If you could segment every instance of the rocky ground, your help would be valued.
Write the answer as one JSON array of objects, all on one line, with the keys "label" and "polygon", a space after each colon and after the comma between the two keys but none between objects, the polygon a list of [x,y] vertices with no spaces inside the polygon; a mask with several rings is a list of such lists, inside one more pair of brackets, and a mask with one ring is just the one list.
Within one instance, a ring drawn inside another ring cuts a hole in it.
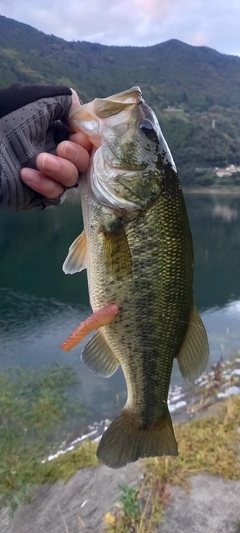
[{"label": "rocky ground", "polygon": [[[36,490],[30,504],[22,506],[17,512],[14,517],[10,519],[7,508],[0,512],[0,533],[102,533],[105,527],[104,518],[107,513],[112,511],[120,493],[119,485],[138,486],[143,476],[142,463],[137,462],[119,470],[112,470],[104,466],[88,468],[79,471],[66,483],[59,481],[53,485],[44,484]],[[226,481],[219,477],[204,473],[190,478],[190,488],[188,492],[178,487],[169,487],[169,493],[168,500],[164,508],[163,519],[156,528],[156,533],[240,533],[240,480],[234,481]],[[220,363],[213,369],[208,378],[204,376],[198,384],[198,393],[193,397],[189,392],[176,390],[171,400],[173,414],[175,410],[179,419],[181,410],[185,411],[185,418],[191,418],[197,415],[205,415],[210,408],[211,413],[220,401],[232,394],[240,394],[240,360],[238,356],[235,360],[234,365],[230,364],[222,367]],[[205,394],[200,393],[205,386]]]},{"label": "rocky ground", "polygon": [[[6,511],[0,516],[0,533],[102,533],[104,529],[104,516],[114,505],[119,495],[118,484],[138,485],[141,478],[141,470],[138,464],[131,464],[120,470],[113,471],[104,466],[85,469],[78,472],[65,484],[60,481],[53,486],[45,485],[37,490],[30,504],[21,508],[11,521],[8,516]],[[191,478],[191,492],[186,492],[178,487],[171,487],[170,492],[170,500],[165,509],[163,520],[156,529],[156,533],[239,533],[238,523],[240,519],[240,481],[225,481],[218,477],[212,477],[207,474],[201,474]]]}]

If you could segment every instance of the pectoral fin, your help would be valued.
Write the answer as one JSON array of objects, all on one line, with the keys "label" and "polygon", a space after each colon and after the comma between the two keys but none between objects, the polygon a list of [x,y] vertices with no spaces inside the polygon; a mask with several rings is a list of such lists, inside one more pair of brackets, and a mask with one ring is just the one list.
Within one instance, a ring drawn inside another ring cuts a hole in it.
[{"label": "pectoral fin", "polygon": [[193,382],[203,373],[207,365],[209,356],[209,348],[207,336],[205,328],[197,310],[195,304],[193,304],[193,308],[189,320],[189,324],[183,344],[177,358],[181,373],[186,380]]},{"label": "pectoral fin", "polygon": [[101,309],[97,311],[91,316],[89,317],[79,325],[63,343],[60,347],[65,351],[69,351],[85,338],[88,334],[97,329],[103,326],[107,325],[111,322],[118,312],[118,306],[115,304],[108,304]]},{"label": "pectoral fin", "polygon": [[65,261],[62,268],[65,274],[72,274],[81,271],[87,267],[87,240],[86,235],[84,230],[79,237],[78,236],[69,248],[69,252]]},{"label": "pectoral fin", "polygon": [[121,275],[122,277],[127,278],[132,275],[132,260],[130,251],[129,246],[125,232],[121,224],[113,231],[105,231],[102,229],[104,235],[103,242],[103,251],[105,263],[108,273],[108,275],[117,278]]},{"label": "pectoral fin", "polygon": [[105,340],[99,332],[97,332],[88,343],[84,348],[82,354],[82,359],[85,364],[92,370],[96,373],[104,377],[109,377],[114,374],[118,367],[119,363]]}]

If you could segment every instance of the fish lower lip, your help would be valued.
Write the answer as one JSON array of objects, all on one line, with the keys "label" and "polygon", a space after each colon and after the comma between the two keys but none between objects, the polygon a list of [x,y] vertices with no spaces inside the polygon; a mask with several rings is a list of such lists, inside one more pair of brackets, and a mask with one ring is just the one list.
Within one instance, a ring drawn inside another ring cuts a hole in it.
[{"label": "fish lower lip", "polygon": [[123,172],[130,171],[130,169],[127,169],[117,165],[115,165],[111,163],[110,163],[107,161],[108,166],[112,169],[116,170],[125,171]]}]

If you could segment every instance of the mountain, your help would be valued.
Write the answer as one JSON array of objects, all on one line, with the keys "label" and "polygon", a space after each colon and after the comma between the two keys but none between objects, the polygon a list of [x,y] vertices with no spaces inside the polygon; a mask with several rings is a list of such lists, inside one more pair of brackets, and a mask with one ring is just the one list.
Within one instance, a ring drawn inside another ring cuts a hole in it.
[{"label": "mountain", "polygon": [[[236,56],[228,56],[206,47],[193,47],[177,40],[172,40],[150,47],[108,46],[84,42],[69,42],[51,35],[47,35],[25,24],[0,16],[0,69],[1,73],[0,86],[6,86],[14,82],[31,83],[64,84],[75,88],[83,101],[87,101],[96,97],[104,97],[135,85],[139,85],[148,104],[152,106],[157,114],[162,128],[177,164],[184,185],[209,185],[217,180],[222,183],[225,179],[214,176],[211,169],[231,164],[240,165],[240,58]],[[234,183],[240,182],[240,175],[235,174]]]}]

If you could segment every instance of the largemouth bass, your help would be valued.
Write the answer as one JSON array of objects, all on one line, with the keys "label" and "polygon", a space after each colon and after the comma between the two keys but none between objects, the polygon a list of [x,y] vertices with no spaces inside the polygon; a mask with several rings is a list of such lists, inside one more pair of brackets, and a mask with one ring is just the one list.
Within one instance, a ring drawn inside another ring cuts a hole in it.
[{"label": "largemouth bass", "polygon": [[102,437],[97,452],[98,457],[109,467],[119,468],[142,457],[169,455],[177,455],[178,451],[167,403],[173,360],[177,358],[182,375],[189,381],[194,381],[206,368],[209,350],[206,332],[194,303],[193,288],[193,248],[190,228],[183,195],[174,162],[155,115],[143,99],[139,88],[135,87],[129,90],[105,99],[99,99],[82,106],[69,117],[72,130],[86,132],[94,146],[90,167],[80,184],[84,224],[84,232],[73,243],[63,267],[65,273],[73,273],[87,268],[90,301],[94,313],[62,346],[66,350],[83,338],[90,330],[97,329],[96,333],[84,348],[82,358],[89,368],[106,377],[112,375],[121,364],[126,381],[128,396],[126,404],[118,418],[113,421]]}]

